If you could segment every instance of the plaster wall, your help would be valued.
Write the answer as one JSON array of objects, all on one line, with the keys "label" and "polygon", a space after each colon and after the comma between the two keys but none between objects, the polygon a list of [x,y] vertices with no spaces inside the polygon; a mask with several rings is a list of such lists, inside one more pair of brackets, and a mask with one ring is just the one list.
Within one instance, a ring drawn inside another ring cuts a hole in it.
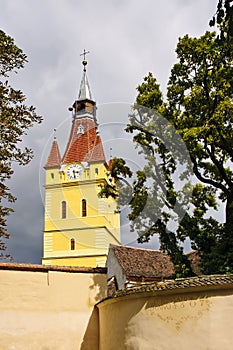
[{"label": "plaster wall", "polygon": [[95,273],[78,273],[55,271],[24,271],[0,270],[0,350],[79,350],[98,349],[98,310],[93,306],[106,295],[106,275]]},{"label": "plaster wall", "polygon": [[224,289],[220,286],[215,290],[210,290],[207,288],[197,291],[189,291],[187,288],[185,292],[170,291],[168,294],[165,290],[160,293],[138,293],[105,300],[98,304],[99,312],[100,340],[100,350],[105,350],[109,349],[114,350],[139,350],[143,349],[154,350],[197,350],[214,350],[218,349],[231,350],[233,341],[233,290]]}]

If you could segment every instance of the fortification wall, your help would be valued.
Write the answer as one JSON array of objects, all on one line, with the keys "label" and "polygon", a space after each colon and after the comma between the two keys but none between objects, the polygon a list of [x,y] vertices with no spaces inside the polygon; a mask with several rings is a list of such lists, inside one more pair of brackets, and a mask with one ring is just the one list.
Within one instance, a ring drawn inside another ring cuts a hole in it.
[{"label": "fortification wall", "polygon": [[116,293],[115,297],[104,300],[98,304],[99,311],[100,343],[99,350],[105,350],[109,349],[114,350],[137,350],[141,349],[156,350],[214,350],[219,349],[232,350],[233,335],[232,331],[233,327],[233,277],[212,277],[188,279],[179,283],[174,281],[158,283],[150,286],[140,287],[130,289]]},{"label": "fortification wall", "polygon": [[98,310],[93,306],[106,295],[106,273],[105,269],[70,268],[63,268],[22,265],[0,264],[0,350],[76,350],[78,349],[87,350],[91,349],[98,350]]},{"label": "fortification wall", "polygon": [[218,349],[231,350],[233,341],[233,275],[200,277],[147,284],[143,286],[138,286],[117,292],[111,297],[106,298],[106,270],[102,268],[95,269],[22,265],[0,264],[0,350],[7,350],[142,350],[187,350],[214,350]]}]

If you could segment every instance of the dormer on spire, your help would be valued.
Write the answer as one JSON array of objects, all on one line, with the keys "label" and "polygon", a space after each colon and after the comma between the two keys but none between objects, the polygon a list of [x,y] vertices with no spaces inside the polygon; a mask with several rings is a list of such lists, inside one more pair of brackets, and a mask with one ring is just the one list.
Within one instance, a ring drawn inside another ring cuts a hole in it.
[{"label": "dormer on spire", "polygon": [[80,56],[84,55],[84,60],[82,61],[83,67],[83,76],[81,82],[79,91],[78,98],[74,103],[73,108],[69,109],[74,111],[73,116],[74,119],[79,119],[85,116],[94,119],[94,120],[96,124],[96,105],[95,101],[93,101],[89,84],[87,77],[86,68],[87,65],[86,56],[89,52],[84,49],[84,51]]}]

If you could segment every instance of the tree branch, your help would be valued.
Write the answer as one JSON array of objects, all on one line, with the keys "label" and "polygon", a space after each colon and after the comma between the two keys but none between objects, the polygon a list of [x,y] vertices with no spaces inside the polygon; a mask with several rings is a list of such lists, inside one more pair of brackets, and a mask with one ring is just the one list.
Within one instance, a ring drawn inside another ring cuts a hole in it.
[{"label": "tree branch", "polygon": [[190,158],[193,164],[193,169],[194,173],[198,179],[204,183],[214,186],[216,188],[221,190],[225,193],[229,192],[228,191],[226,187],[220,183],[219,183],[216,181],[209,179],[206,178],[199,172],[197,163],[195,157],[194,157],[190,155]]}]

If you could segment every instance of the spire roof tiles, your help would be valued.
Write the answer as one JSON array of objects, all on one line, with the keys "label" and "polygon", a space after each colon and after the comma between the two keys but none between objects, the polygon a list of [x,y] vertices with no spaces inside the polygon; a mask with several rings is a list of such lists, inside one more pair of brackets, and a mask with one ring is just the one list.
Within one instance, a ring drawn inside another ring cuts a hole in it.
[{"label": "spire roof tiles", "polygon": [[56,140],[54,140],[52,144],[52,145],[49,156],[48,157],[47,163],[45,164],[45,168],[59,167],[61,163],[61,157],[58,144]]},{"label": "spire roof tiles", "polygon": [[[105,162],[105,157],[101,139],[99,135],[96,134],[96,125],[94,121],[88,118],[78,119],[74,120],[71,132],[69,141],[64,155],[62,161],[63,164],[67,164],[73,162],[94,162],[101,161]],[[82,125],[84,129],[84,133],[79,133],[77,132],[80,125]]]}]

